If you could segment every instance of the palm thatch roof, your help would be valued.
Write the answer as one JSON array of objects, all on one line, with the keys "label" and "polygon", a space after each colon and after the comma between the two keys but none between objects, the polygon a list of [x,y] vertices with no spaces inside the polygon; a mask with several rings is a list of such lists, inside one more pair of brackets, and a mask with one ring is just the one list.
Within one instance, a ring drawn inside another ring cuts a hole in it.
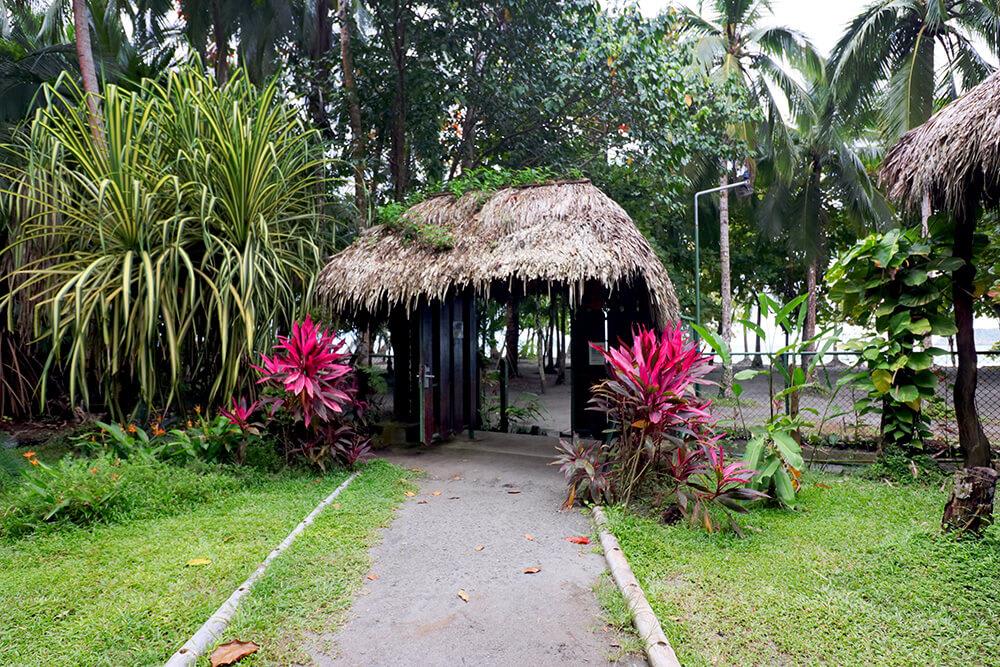
[{"label": "palm thatch roof", "polygon": [[922,125],[908,132],[888,153],[880,170],[880,180],[891,198],[909,208],[918,210],[926,193],[932,205],[937,210],[961,209],[970,198],[997,199],[1000,194],[1000,71],[993,74],[955,101],[946,106]]},{"label": "palm thatch roof", "polygon": [[349,247],[332,257],[318,278],[318,294],[338,312],[370,312],[399,305],[412,309],[420,298],[441,299],[452,289],[470,287],[485,295],[498,282],[513,286],[538,282],[567,285],[574,303],[581,297],[585,282],[596,281],[612,289],[622,281],[639,281],[647,288],[654,317],[662,324],[679,317],[679,305],[669,277],[651,247],[625,211],[588,180],[509,187],[488,195],[477,191],[458,198],[446,193],[431,197],[409,208],[403,218],[424,225],[436,225],[453,234],[454,246],[440,251],[407,239],[397,231],[381,225],[366,231]]}]

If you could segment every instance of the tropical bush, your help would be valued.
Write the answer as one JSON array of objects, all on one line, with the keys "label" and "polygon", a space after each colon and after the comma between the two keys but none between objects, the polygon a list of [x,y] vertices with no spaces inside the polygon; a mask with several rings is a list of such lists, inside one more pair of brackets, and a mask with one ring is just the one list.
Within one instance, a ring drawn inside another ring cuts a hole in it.
[{"label": "tropical bush", "polygon": [[678,325],[658,333],[641,327],[635,331],[631,343],[623,342],[606,350],[595,346],[606,359],[610,377],[593,387],[592,407],[605,412],[611,425],[608,443],[560,442],[555,462],[567,480],[568,492],[564,508],[579,500],[630,503],[638,491],[648,483],[659,503],[668,502],[666,520],[682,516],[710,531],[727,526],[739,531],[732,514],[745,511],[743,502],[767,497],[747,487],[755,472],[740,462],[728,462],[709,409],[710,401],[698,398],[694,389],[698,384],[708,384],[704,377],[710,368],[711,357],[702,353]]},{"label": "tropical bush", "polygon": [[318,132],[302,123],[298,109],[280,95],[274,82],[258,89],[239,71],[222,88],[195,62],[172,72],[161,82],[144,80],[127,88],[107,84],[102,97],[104,134],[100,140],[92,137],[86,104],[71,78],[44,89],[44,100],[29,128],[16,134],[0,166],[11,185],[5,194],[14,217],[12,292],[1,300],[9,309],[26,302],[37,333],[52,349],[44,377],[64,368],[72,403],[87,402],[95,385],[116,419],[137,407],[216,404],[250,381],[245,362],[271,340],[274,330],[293,321],[307,307],[323,252],[320,239],[333,237],[326,227],[323,203],[329,195],[328,162]]},{"label": "tropical bush", "polygon": [[51,466],[39,460],[33,451],[24,455],[32,466],[20,475],[19,484],[0,500],[0,535],[12,537],[36,531],[48,525],[70,525],[86,526],[98,523],[108,523],[171,513],[196,505],[212,497],[231,492],[241,487],[240,478],[217,470],[196,470],[151,460],[122,460],[109,455],[92,458],[65,458]]},{"label": "tropical bush", "polygon": [[874,328],[876,335],[853,341],[867,367],[849,377],[867,396],[854,407],[860,412],[881,414],[882,449],[919,450],[930,435],[930,417],[926,407],[935,398],[938,379],[932,369],[934,356],[945,351],[923,345],[929,335],[949,336],[955,333],[955,324],[949,313],[951,305],[950,274],[962,266],[962,260],[951,256],[947,231],[938,223],[931,226],[926,238],[916,229],[895,229],[866,237],[840,255],[828,271],[831,295],[847,318],[861,326]]},{"label": "tropical bush", "polygon": [[350,355],[344,343],[325,329],[316,325],[308,314],[303,322],[293,322],[290,335],[280,336],[271,356],[261,354],[261,366],[255,367],[261,376],[257,383],[265,386],[262,403],[279,434],[279,439],[287,444],[289,456],[299,457],[324,471],[330,463],[339,461],[351,467],[371,453],[369,439],[355,429],[355,423],[362,419],[365,406],[358,398],[356,374],[349,363]]},{"label": "tropical bush", "polygon": [[611,425],[613,439],[607,450],[611,468],[608,490],[613,497],[627,504],[647,474],[657,468],[673,450],[683,446],[715,443],[714,421],[709,412],[711,402],[697,397],[694,390],[696,385],[709,384],[704,377],[710,369],[711,357],[700,352],[697,344],[688,337],[679,325],[665,329],[661,334],[641,327],[635,331],[631,342],[603,348],[595,346],[607,362],[610,378],[593,387],[592,407],[605,413]]}]

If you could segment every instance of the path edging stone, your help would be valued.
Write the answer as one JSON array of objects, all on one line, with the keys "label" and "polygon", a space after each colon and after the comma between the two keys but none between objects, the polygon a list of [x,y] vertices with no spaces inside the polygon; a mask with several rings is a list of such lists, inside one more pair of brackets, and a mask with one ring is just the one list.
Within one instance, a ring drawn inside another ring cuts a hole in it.
[{"label": "path edging stone", "polygon": [[592,512],[599,534],[605,557],[613,578],[624,597],[632,614],[633,624],[643,644],[648,662],[653,667],[680,667],[680,664],[656,616],[648,602],[617,540],[608,527],[608,521],[601,506],[593,506]]},{"label": "path edging stone", "polygon": [[341,492],[358,476],[359,472],[354,472],[312,510],[266,558],[258,567],[231,595],[201,627],[166,663],[164,667],[188,667],[195,664],[198,658],[219,641],[232,619],[243,597],[249,593],[252,587],[263,574],[274,559],[289,547],[292,543]]}]

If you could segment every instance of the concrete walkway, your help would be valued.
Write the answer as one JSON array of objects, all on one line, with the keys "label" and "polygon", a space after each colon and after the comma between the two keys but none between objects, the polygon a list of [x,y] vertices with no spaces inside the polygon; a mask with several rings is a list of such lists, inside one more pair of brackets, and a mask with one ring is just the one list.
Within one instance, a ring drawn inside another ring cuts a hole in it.
[{"label": "concrete walkway", "polygon": [[[572,545],[565,537],[591,534],[590,521],[577,510],[558,512],[565,488],[556,466],[550,466],[555,439],[478,433],[476,441],[460,440],[425,451],[415,450],[390,453],[386,458],[399,465],[424,471],[418,494],[405,502],[373,553],[372,571],[340,631],[315,643],[326,648],[312,653],[317,664],[325,665],[604,665],[613,651],[614,635],[603,627],[592,588],[605,565],[592,546]],[[524,568],[540,567],[538,574],[524,574]],[[467,594],[468,602],[459,597],[460,590]]]}]

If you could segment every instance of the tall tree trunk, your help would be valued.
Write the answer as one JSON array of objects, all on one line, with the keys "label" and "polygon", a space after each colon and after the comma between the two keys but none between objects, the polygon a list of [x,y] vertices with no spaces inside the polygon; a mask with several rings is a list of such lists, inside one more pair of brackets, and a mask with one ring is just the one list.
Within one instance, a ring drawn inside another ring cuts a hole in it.
[{"label": "tall tree trunk", "polygon": [[[807,340],[812,338],[816,335],[817,315],[817,297],[816,293],[817,285],[818,261],[815,257],[808,261],[806,272],[807,308],[806,318],[804,324],[803,337]],[[815,345],[810,343],[808,347],[809,350],[815,350]]]},{"label": "tall tree trunk", "polygon": [[312,64],[313,77],[307,96],[307,108],[313,124],[323,135],[328,140],[334,139],[326,108],[326,100],[324,93],[329,84],[330,74],[330,63],[328,57],[331,46],[330,0],[316,0],[315,4],[314,29],[313,39],[309,47],[309,53]]},{"label": "tall tree trunk", "polygon": [[956,343],[958,355],[958,365],[954,390],[954,403],[959,433],[959,441],[966,467],[989,467],[991,459],[990,445],[983,431],[975,402],[977,379],[977,358],[974,335],[974,288],[975,268],[972,262],[974,235],[978,205],[967,201],[957,212],[953,255],[965,263],[953,275],[953,297],[957,330]]},{"label": "tall tree trunk", "polygon": [[392,176],[394,198],[401,202],[405,197],[408,186],[408,164],[406,146],[406,111],[407,107],[406,96],[406,16],[408,9],[405,0],[395,0],[394,5],[392,45],[392,56],[395,73],[394,80],[394,92],[392,104],[392,117],[390,159],[390,171]]},{"label": "tall tree trunk", "polygon": [[221,0],[214,0],[212,6],[213,38],[215,45],[215,62],[214,67],[217,84],[221,86],[228,82],[229,74],[228,54],[229,40],[229,34],[228,27],[222,13]]},{"label": "tall tree trunk", "polygon": [[756,305],[756,319],[757,331],[755,331],[755,354],[752,364],[752,368],[758,369],[763,368],[763,362],[761,354],[761,350],[762,342],[760,333],[762,317],[761,308],[759,302]]},{"label": "tall tree trunk", "polygon": [[351,158],[354,176],[355,203],[359,217],[359,227],[367,226],[368,214],[367,192],[365,185],[365,158],[366,142],[363,130],[360,103],[357,87],[351,47],[351,19],[349,10],[350,0],[339,0],[338,11],[338,20],[340,31],[340,47],[343,87],[347,98],[349,121],[352,137]]},{"label": "tall tree trunk", "polygon": [[536,304],[535,315],[535,326],[537,333],[537,344],[536,348],[537,354],[537,368],[539,375],[539,393],[545,394],[545,379],[544,356],[544,338],[540,315],[540,304]]},{"label": "tall tree trunk", "polygon": [[515,376],[519,375],[518,363],[519,359],[519,341],[520,329],[518,301],[514,295],[510,295],[506,303],[506,331],[505,354],[509,369],[509,376]]},{"label": "tall tree trunk", "polygon": [[73,0],[72,6],[73,12],[76,49],[88,111],[88,121],[95,144],[102,149],[105,145],[103,131],[103,125],[100,104],[100,91],[97,78],[95,62],[90,37],[88,10],[86,0]]},{"label": "tall tree trunk", "polygon": [[[720,217],[719,251],[720,265],[720,293],[721,299],[720,336],[727,346],[730,344],[732,333],[732,303],[729,228],[729,190],[721,190],[720,195],[719,213]],[[720,382],[720,395],[726,394],[732,382],[732,368],[731,363],[724,363],[722,375]],[[724,187],[729,184],[728,172],[725,166],[720,181],[720,186]]]}]

